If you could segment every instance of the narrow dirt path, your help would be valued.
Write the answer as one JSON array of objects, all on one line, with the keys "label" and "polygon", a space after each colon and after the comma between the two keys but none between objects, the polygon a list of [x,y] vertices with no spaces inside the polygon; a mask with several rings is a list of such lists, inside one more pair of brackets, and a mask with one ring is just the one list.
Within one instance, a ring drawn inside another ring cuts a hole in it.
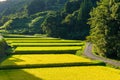
[{"label": "narrow dirt path", "polygon": [[84,56],[85,56],[92,59],[96,60],[100,60],[106,63],[114,65],[116,67],[120,67],[120,61],[117,61],[109,59],[95,55],[92,53],[92,44],[91,43],[87,43],[86,46],[85,50],[84,51]]}]

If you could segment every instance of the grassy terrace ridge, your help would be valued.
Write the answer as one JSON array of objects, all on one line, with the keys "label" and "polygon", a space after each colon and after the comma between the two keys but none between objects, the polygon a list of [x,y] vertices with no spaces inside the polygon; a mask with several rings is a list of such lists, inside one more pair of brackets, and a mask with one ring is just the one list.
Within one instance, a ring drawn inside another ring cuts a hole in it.
[{"label": "grassy terrace ridge", "polygon": [[35,37],[31,38],[5,38],[5,40],[60,40],[60,38],[48,38],[50,37],[46,38],[47,37],[44,38]]},{"label": "grassy terrace ridge", "polygon": [[3,37],[8,38],[42,38],[44,36],[37,36],[39,37],[31,35],[26,35],[14,34],[3,34],[2,33]]},{"label": "grassy terrace ridge", "polygon": [[116,69],[102,66],[75,66],[73,67],[62,67],[46,68],[42,68],[22,69],[5,70],[0,70],[0,79],[5,80],[17,80],[15,79],[20,80],[119,80],[120,78],[120,71]]},{"label": "grassy terrace ridge", "polygon": [[82,43],[23,43],[25,44],[21,43],[11,43],[10,46],[15,47],[26,47],[33,46],[31,47],[35,46],[38,47],[36,46],[40,47],[38,46],[81,46],[85,44],[81,42]]},{"label": "grassy terrace ridge", "polygon": [[31,54],[38,53],[47,53],[45,54],[50,53],[74,53],[78,50],[81,50],[83,48],[80,46],[60,46],[58,47],[17,47],[14,52],[15,53],[20,53],[20,54],[24,53],[28,54],[33,53]]},{"label": "grassy terrace ridge", "polygon": [[35,55],[13,55],[5,60],[0,64],[0,69],[11,68],[15,68],[26,67],[24,68],[28,67],[32,67],[30,68],[35,67],[41,67],[45,66],[43,67],[58,66],[64,66],[62,65],[69,66],[88,64],[90,64],[93,62],[89,59],[87,59],[83,57],[79,57],[75,55],[69,54],[40,54],[42,55],[38,54],[33,54]]}]

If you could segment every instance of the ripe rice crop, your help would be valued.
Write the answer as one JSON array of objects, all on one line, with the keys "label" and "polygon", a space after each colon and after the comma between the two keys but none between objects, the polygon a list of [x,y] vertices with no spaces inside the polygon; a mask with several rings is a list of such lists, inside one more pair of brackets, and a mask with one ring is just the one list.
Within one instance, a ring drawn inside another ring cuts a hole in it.
[{"label": "ripe rice crop", "polygon": [[54,43],[80,43],[82,41],[76,40],[5,40],[9,43],[51,43],[49,42]]},{"label": "ripe rice crop", "polygon": [[83,48],[79,46],[61,46],[59,47],[17,47],[14,52],[15,53],[43,53],[41,52],[45,53],[43,52],[48,53],[53,53],[56,52],[54,53],[59,52],[57,53],[62,52],[60,53],[67,52],[74,53],[78,50],[81,50]]},{"label": "ripe rice crop", "polygon": [[25,66],[26,68],[26,65],[33,66],[31,65],[36,66],[36,65],[40,67],[41,67],[41,66],[46,64],[46,66],[53,65],[53,66],[66,64],[69,65],[77,64],[80,63],[78,64],[82,63],[80,64],[84,63],[88,63],[93,62],[89,59],[83,58],[84,57],[79,57],[75,55],[69,54],[46,54],[42,55],[44,54],[40,55],[41,54],[37,55],[39,54],[36,54],[32,55],[13,55],[9,58],[5,60],[0,64],[0,68],[4,68],[8,67],[6,68],[10,67],[8,68],[13,67],[18,67]]},{"label": "ripe rice crop", "polygon": [[0,79],[3,80],[17,80],[15,79],[20,80],[120,80],[120,70],[115,69],[107,67],[101,66],[78,66],[74,67],[61,67],[47,68],[43,68],[27,69],[22,69],[6,70],[0,70]]},{"label": "ripe rice crop", "polygon": [[11,43],[10,45],[14,47],[20,46],[21,47],[26,47],[33,46],[31,47],[36,46],[36,47],[39,46],[81,46],[85,44],[83,43],[23,43],[25,44],[21,43]]},{"label": "ripe rice crop", "polygon": [[35,37],[31,38],[5,38],[5,40],[61,40],[58,38],[42,38]]}]

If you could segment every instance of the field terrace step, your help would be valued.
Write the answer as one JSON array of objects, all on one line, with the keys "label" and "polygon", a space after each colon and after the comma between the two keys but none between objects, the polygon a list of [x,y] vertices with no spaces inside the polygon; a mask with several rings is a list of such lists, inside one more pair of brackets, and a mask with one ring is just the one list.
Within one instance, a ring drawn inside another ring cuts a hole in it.
[{"label": "field terrace step", "polygon": [[57,47],[18,47],[14,50],[14,54],[35,54],[35,53],[39,54],[44,53],[48,54],[51,53],[49,54],[53,53],[55,54],[56,53],[72,53],[73,54],[77,51],[82,49],[82,47],[78,46],[61,46]]},{"label": "field terrace step", "polygon": [[120,78],[120,71],[119,69],[109,68],[111,67],[99,66],[76,66],[72,67],[62,67],[46,68],[40,68],[24,69],[20,69],[0,70],[0,79],[3,80],[119,80]]},{"label": "field terrace step", "polygon": [[81,43],[81,41],[77,40],[39,40],[35,39],[37,40],[6,40],[7,43]]},{"label": "field terrace step", "polygon": [[[35,54],[33,55],[13,55],[5,60],[1,63],[0,64],[0,69],[10,69],[25,68],[35,68],[50,67],[57,67],[72,66],[78,66],[85,65],[83,66],[88,65],[89,65],[93,62],[89,59],[87,59],[83,57],[79,57],[75,55],[69,54],[46,54],[42,55],[44,54],[39,55],[41,54],[37,55],[39,54]],[[94,66],[96,64],[95,62]]]},{"label": "field terrace step", "polygon": [[55,46],[83,46],[85,44],[81,42],[82,43],[11,43],[10,46],[15,47],[30,47],[30,46],[34,47],[38,47],[42,46],[42,47]]},{"label": "field terrace step", "polygon": [[5,38],[5,40],[60,40],[60,38],[38,38],[35,37],[31,38]]}]

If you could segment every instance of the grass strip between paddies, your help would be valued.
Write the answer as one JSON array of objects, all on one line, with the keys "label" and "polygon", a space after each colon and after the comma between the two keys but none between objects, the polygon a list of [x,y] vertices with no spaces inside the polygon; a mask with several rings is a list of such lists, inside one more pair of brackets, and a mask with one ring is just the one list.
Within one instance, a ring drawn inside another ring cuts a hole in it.
[{"label": "grass strip between paddies", "polygon": [[31,38],[5,38],[5,40],[60,40],[60,38],[42,38],[35,37]]}]

